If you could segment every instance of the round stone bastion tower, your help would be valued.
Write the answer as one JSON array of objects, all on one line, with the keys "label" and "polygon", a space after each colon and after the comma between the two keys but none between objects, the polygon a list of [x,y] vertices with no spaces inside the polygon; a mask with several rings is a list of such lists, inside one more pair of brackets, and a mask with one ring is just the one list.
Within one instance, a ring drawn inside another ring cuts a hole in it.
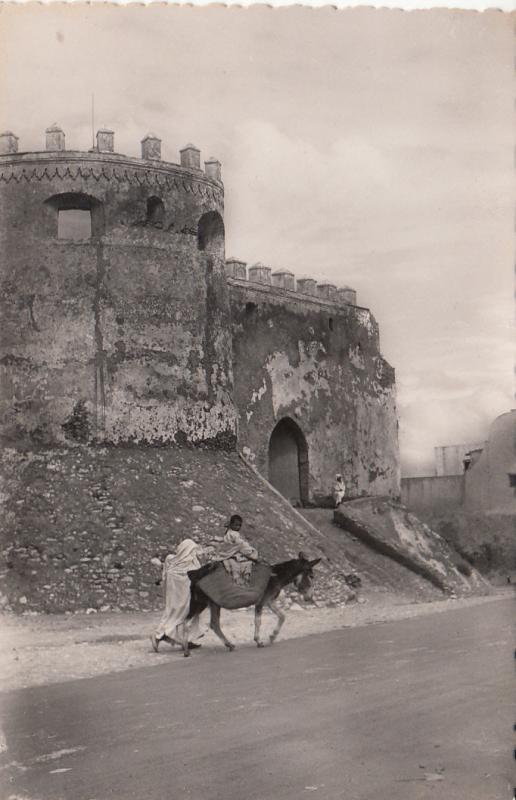
[{"label": "round stone bastion tower", "polygon": [[96,147],[87,152],[66,150],[64,132],[55,124],[46,130],[46,149],[42,152],[18,152],[18,138],[10,132],[0,134],[1,369],[1,425],[7,441],[53,443],[71,441],[117,443],[194,443],[231,449],[235,445],[236,413],[232,400],[231,331],[224,248],[223,195],[219,161],[211,159],[201,169],[199,149],[189,144],[180,152],[180,165],[161,162],[161,141],[151,133],[141,141],[141,159],[114,153],[114,133],[108,129],[98,130]]}]

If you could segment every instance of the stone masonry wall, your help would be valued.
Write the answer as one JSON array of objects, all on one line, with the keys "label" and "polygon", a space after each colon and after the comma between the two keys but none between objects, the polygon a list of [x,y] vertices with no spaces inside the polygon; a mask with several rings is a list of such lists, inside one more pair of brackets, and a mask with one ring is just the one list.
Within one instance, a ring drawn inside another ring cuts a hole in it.
[{"label": "stone masonry wall", "polygon": [[342,473],[351,495],[399,495],[399,466],[394,371],[379,353],[378,326],[368,310],[351,305],[343,306],[284,293],[274,288],[229,279],[233,333],[234,397],[239,413],[239,446],[264,475],[268,475],[268,450],[271,433],[279,420],[289,417],[300,427],[308,446],[309,478],[309,498],[316,501],[329,494],[336,471]]},{"label": "stone masonry wall", "polygon": [[[8,441],[63,442],[69,438],[145,442],[185,441],[234,446],[235,412],[231,398],[232,374],[228,297],[224,266],[223,185],[198,170],[112,154],[64,152],[0,155],[0,219],[2,341],[0,357],[2,392],[0,403],[1,423]],[[73,207],[91,209],[92,236],[80,241],[58,238],[58,212]]]}]

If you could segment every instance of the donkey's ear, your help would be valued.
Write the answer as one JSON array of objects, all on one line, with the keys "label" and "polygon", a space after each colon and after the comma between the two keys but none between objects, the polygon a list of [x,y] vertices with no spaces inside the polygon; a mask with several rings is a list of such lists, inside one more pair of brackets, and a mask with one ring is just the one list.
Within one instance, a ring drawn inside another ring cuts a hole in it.
[{"label": "donkey's ear", "polygon": [[310,561],[310,567],[314,567],[316,565],[321,561],[321,557]]},{"label": "donkey's ear", "polygon": [[298,555],[298,559],[303,561],[307,561],[305,553],[302,551],[300,551]]}]

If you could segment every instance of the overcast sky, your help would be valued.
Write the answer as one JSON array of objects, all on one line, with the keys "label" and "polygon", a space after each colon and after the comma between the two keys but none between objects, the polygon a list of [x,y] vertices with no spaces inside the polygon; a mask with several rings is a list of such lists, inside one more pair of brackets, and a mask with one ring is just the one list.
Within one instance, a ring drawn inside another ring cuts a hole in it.
[{"label": "overcast sky", "polygon": [[202,151],[202,157],[216,156],[222,161],[226,195],[226,254],[357,288],[359,304],[370,307],[380,325],[382,352],[396,369],[402,462],[405,474],[426,474],[433,469],[433,446],[483,440],[494,417],[513,407],[513,99],[512,30],[514,18],[500,12],[477,12],[275,9],[49,6],[2,6],[0,13],[0,127],[20,135],[20,150],[44,149],[44,128],[57,121],[65,130],[68,149],[91,147],[90,93],[95,92],[96,128],[104,124],[116,130],[115,150],[138,156],[141,138],[151,130],[161,137],[163,158],[177,163],[179,148],[192,140]]}]

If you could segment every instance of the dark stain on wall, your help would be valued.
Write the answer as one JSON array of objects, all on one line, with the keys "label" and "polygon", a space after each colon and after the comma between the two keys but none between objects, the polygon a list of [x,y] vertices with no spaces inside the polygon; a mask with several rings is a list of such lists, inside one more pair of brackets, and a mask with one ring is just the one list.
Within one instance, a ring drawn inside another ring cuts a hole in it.
[{"label": "dark stain on wall", "polygon": [[105,435],[106,400],[105,387],[105,356],[101,317],[101,300],[105,271],[104,257],[102,243],[97,242],[95,293],[93,299],[94,336],[95,342],[94,369],[94,400],[95,440],[103,441]]}]

